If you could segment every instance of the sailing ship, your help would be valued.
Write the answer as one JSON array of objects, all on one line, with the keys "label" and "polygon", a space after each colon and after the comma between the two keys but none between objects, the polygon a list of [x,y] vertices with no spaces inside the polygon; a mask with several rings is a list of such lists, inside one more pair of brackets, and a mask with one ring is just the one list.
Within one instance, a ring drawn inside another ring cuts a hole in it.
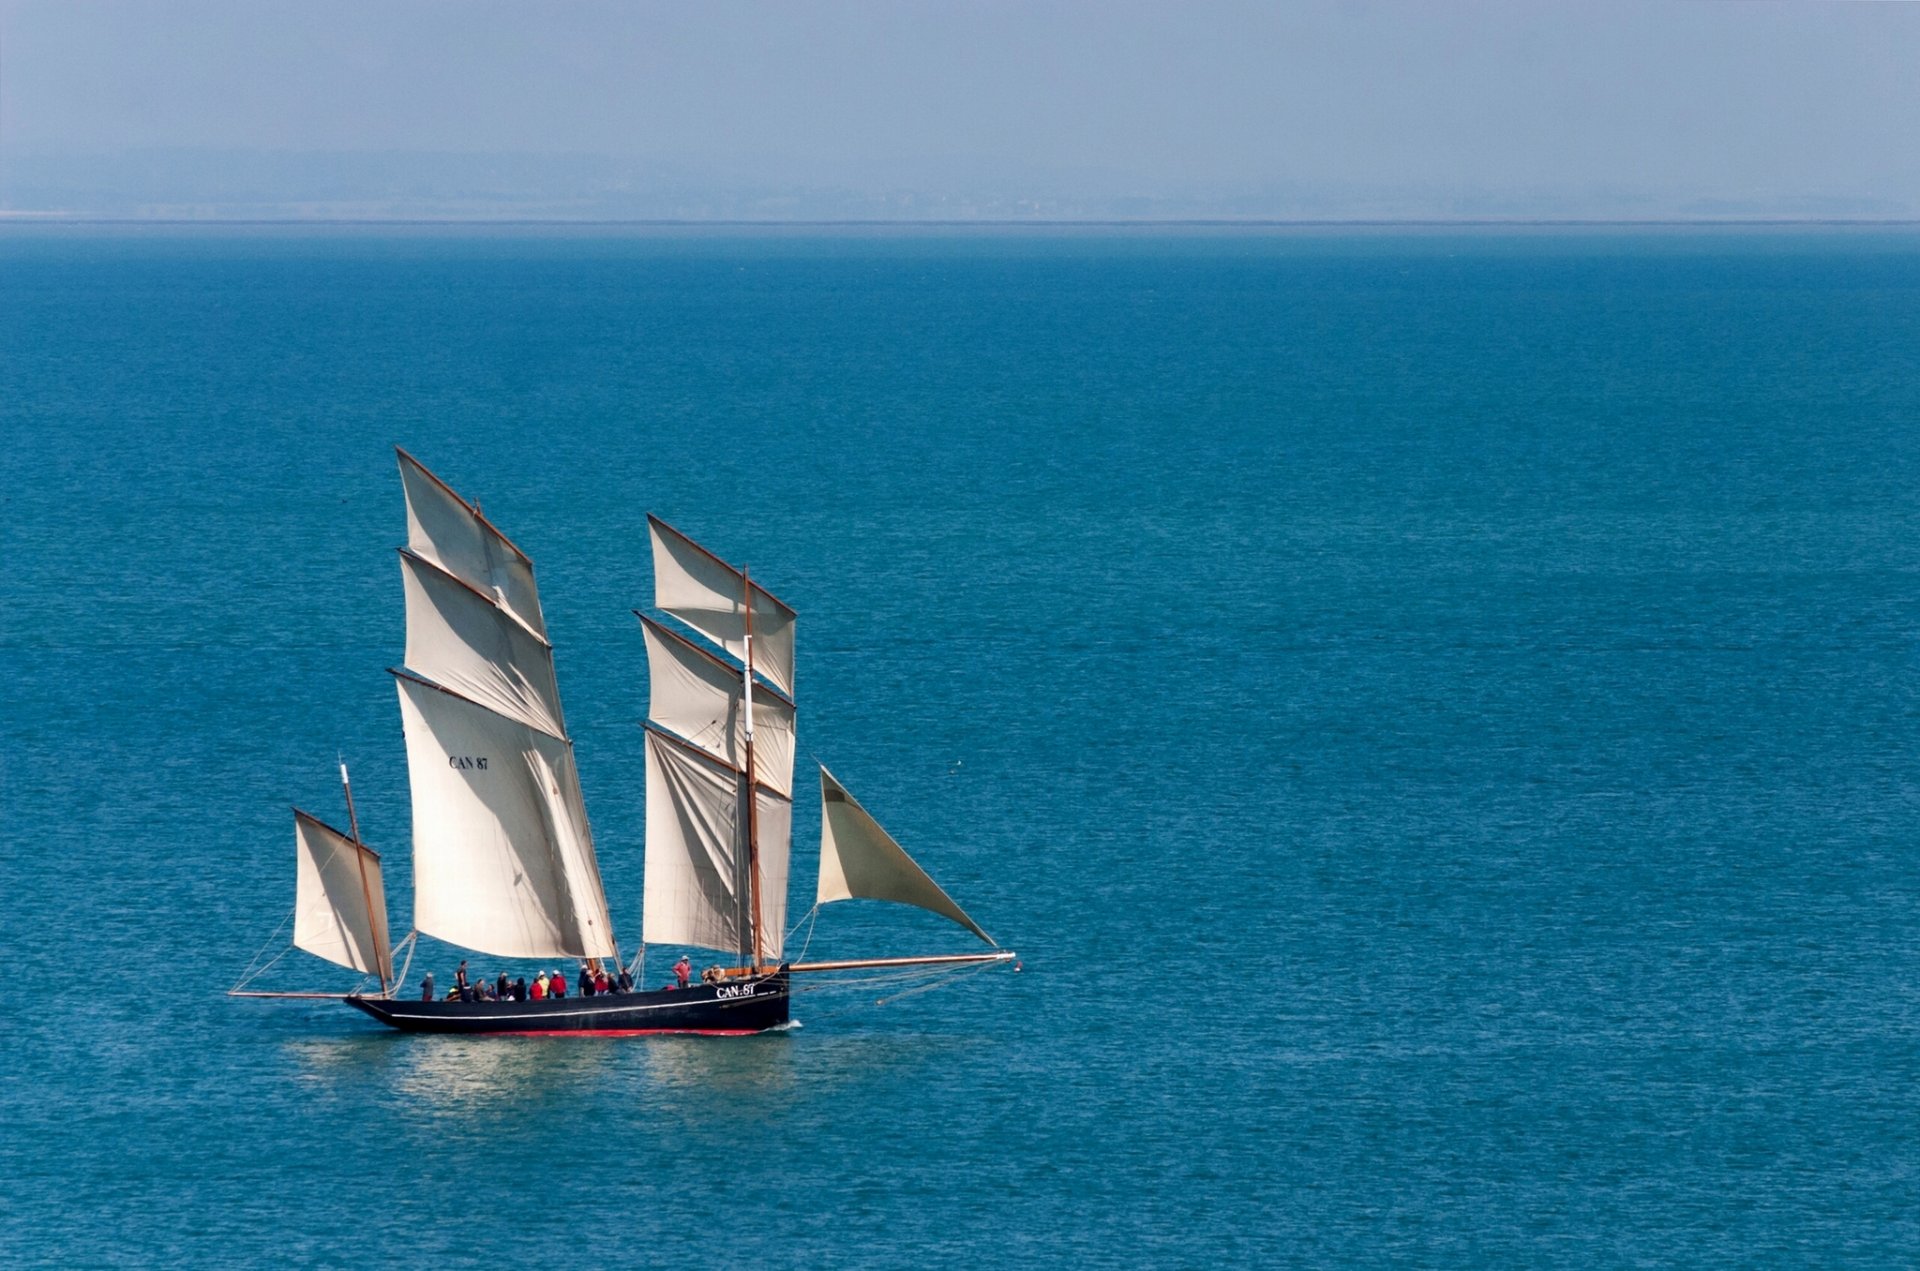
[{"label": "sailing ship", "polygon": [[[649,516],[657,611],[672,623],[638,611],[649,665],[650,699],[644,734],[646,774],[643,941],[624,963],[599,871],[531,560],[480,512],[406,452],[397,448],[409,529],[400,553],[406,612],[405,666],[396,670],[412,804],[414,928],[397,946],[389,943],[380,855],[362,843],[346,767],[340,767],[350,823],[346,833],[295,809],[296,897],[292,946],[379,981],[379,992],[272,994],[235,986],[235,996],[336,997],[395,1029],[443,1033],[754,1034],[788,1024],[794,976],[882,968],[957,968],[1015,961],[938,886],[823,765],[819,769],[822,809],[816,906],[857,898],[891,901],[938,913],[981,939],[987,952],[791,963],[784,956],[796,735],[794,611],[749,576],[658,518]],[[408,998],[393,958],[422,935],[497,958],[562,959],[594,970],[643,967],[646,942],[711,950],[727,958],[685,986],[529,1001]]]}]

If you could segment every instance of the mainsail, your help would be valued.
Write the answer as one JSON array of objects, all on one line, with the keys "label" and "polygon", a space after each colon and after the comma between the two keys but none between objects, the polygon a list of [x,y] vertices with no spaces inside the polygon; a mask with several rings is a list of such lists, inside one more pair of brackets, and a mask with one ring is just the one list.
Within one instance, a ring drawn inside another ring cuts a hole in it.
[{"label": "mainsail", "polygon": [[855,898],[884,900],[918,907],[945,917],[971,931],[990,946],[998,946],[937,884],[822,765],[821,769],[822,827],[817,904]]},{"label": "mainsail", "polygon": [[530,560],[473,508],[403,451],[398,454],[408,505],[409,543],[401,552],[407,611],[406,672],[395,672],[407,746],[414,830],[415,926],[421,932],[477,951],[512,957],[612,958],[617,951],[563,714]]},{"label": "mainsail", "polygon": [[[656,518],[649,518],[656,572],[656,605],[741,660],[736,666],[641,614],[648,653],[650,696],[646,749],[647,777],[643,925],[648,942],[691,945],[736,954],[753,965],[779,961],[782,952],[791,843],[791,795],[794,754],[793,652],[794,612],[731,566]],[[755,673],[764,675],[775,688],[751,683]]]},{"label": "mainsail", "polygon": [[344,967],[390,980],[391,956],[380,858],[375,852],[309,814],[295,808],[297,880],[293,943],[299,948]]}]

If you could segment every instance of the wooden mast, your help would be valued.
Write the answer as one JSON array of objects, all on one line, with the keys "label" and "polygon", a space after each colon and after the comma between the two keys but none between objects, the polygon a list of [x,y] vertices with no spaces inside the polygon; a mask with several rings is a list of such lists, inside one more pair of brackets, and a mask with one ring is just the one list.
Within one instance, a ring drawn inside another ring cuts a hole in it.
[{"label": "wooden mast", "polygon": [[340,769],[349,817],[350,828],[369,926],[369,941],[373,948],[376,970],[381,980],[383,996],[391,996],[391,968],[379,945],[374,924],[374,913],[365,859],[366,849],[360,838],[347,767],[342,759]]},{"label": "wooden mast", "polygon": [[747,861],[751,902],[750,927],[751,965],[758,970],[762,962],[761,915],[757,838],[757,809],[753,714],[753,668],[752,656],[753,622],[752,587],[747,566],[743,563],[740,573],[743,581],[744,617],[743,717],[745,733],[745,796],[747,808]]}]

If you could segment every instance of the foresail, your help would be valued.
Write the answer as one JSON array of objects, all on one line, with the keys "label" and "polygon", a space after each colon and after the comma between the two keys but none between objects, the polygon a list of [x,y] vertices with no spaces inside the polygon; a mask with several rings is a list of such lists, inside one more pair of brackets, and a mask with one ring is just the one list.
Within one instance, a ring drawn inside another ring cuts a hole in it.
[{"label": "foresail", "polygon": [[[688,741],[736,771],[744,772],[746,765],[742,673],[687,640],[642,616],[648,660],[650,696],[649,717],[654,723]],[[755,780],[791,797],[795,746],[795,709],[791,702],[763,688],[755,691]]]},{"label": "foresail", "polygon": [[458,578],[408,551],[401,552],[406,605],[406,666],[415,673],[513,719],[558,737],[566,736],[551,652],[546,642],[518,622],[508,611]]},{"label": "foresail", "polygon": [[386,978],[391,975],[391,958],[382,873],[378,855],[312,816],[296,809],[297,884],[293,942],[297,947],[349,969]]},{"label": "foresail", "polygon": [[817,904],[855,898],[884,900],[918,907],[943,916],[969,930],[991,946],[998,946],[918,865],[822,765],[822,827]]},{"label": "foresail", "polygon": [[543,639],[547,638],[530,559],[464,500],[404,450],[397,451],[407,504],[409,549],[502,604],[530,630]]},{"label": "foresail", "polygon": [[414,827],[415,927],[423,933],[471,949],[506,957],[612,957],[617,952],[588,828],[570,742],[451,692],[401,673],[397,678],[408,756]]},{"label": "foresail", "polygon": [[[747,872],[743,797],[738,774],[693,748],[649,728],[646,737],[646,840],[643,926],[648,943],[690,945],[753,959],[750,925],[753,886]],[[791,834],[791,803],[768,789],[756,791],[761,925],[760,957],[777,960],[781,952]]]},{"label": "foresail", "polygon": [[[737,659],[745,660],[746,610],[742,573],[656,517],[649,517],[655,574],[655,606],[716,642]],[[791,699],[794,695],[794,611],[755,584],[752,589],[753,668]]]}]

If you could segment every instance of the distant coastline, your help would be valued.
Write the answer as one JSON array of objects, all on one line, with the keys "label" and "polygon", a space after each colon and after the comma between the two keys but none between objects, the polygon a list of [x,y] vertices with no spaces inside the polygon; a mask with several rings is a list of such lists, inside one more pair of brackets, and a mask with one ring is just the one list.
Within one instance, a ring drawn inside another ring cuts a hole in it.
[{"label": "distant coastline", "polygon": [[166,217],[104,216],[0,210],[0,226],[223,227],[396,227],[622,229],[770,228],[775,229],[1267,229],[1658,228],[1887,228],[1920,227],[1920,217],[1783,216],[1668,218],[1487,217],[1465,218],[1015,218],[893,219],[662,218],[600,219],[509,217]]}]

